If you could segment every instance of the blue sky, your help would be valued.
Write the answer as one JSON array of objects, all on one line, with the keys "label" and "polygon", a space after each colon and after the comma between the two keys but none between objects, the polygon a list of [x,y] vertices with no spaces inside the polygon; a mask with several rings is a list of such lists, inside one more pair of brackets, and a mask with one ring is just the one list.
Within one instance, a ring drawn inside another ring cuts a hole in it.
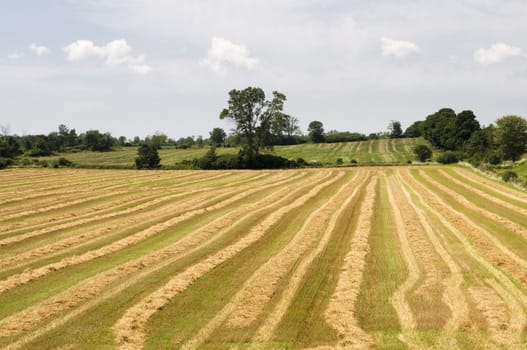
[{"label": "blue sky", "polygon": [[400,120],[404,127],[443,107],[473,110],[484,125],[506,114],[526,115],[527,67],[527,2],[520,0],[445,0],[441,1],[403,0],[390,1],[328,0],[207,1],[135,0],[3,0],[0,4],[0,124],[9,127],[12,133],[49,133],[62,123],[81,131],[96,129],[130,137],[147,135],[159,130],[172,137],[207,134],[214,127],[232,127],[225,121],[220,121],[218,115],[225,106],[229,89],[260,86],[270,95],[274,89],[287,95],[286,112],[299,118],[303,129],[313,120],[323,120],[326,129],[348,130],[366,133],[384,131],[391,120]]}]

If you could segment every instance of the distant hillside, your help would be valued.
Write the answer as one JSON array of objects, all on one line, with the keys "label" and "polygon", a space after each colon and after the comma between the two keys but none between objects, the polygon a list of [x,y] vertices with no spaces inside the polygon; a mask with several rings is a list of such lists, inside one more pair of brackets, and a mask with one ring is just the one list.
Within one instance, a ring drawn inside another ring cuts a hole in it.
[{"label": "distant hillside", "polygon": [[[302,158],[310,163],[317,162],[325,166],[336,165],[338,158],[342,159],[342,165],[350,165],[353,159],[360,165],[385,164],[406,164],[408,160],[415,161],[415,157],[412,151],[413,147],[418,144],[430,144],[421,138],[405,138],[403,139],[380,139],[356,142],[305,144],[286,146],[275,146],[271,153],[290,159]],[[86,151],[75,153],[65,153],[47,157],[37,158],[41,160],[54,161],[60,157],[64,157],[81,167],[134,167],[134,160],[137,155],[137,147],[120,147],[113,151],[107,152],[96,152]],[[203,156],[207,151],[209,147],[184,149],[179,149],[164,147],[159,151],[162,166],[170,167],[180,162]],[[238,152],[238,148],[217,148],[217,154],[234,154]]]}]

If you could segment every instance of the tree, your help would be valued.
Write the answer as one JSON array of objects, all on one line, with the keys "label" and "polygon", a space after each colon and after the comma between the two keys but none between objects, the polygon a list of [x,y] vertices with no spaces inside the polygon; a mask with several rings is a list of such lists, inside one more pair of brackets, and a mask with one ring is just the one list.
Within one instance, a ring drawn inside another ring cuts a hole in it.
[{"label": "tree", "polygon": [[423,121],[416,121],[405,130],[404,135],[406,137],[413,138],[422,136],[422,129]]},{"label": "tree", "polygon": [[390,134],[390,138],[399,138],[403,136],[403,134],[401,124],[399,121],[393,120],[392,120],[388,126],[388,130]]},{"label": "tree", "polygon": [[20,145],[14,136],[0,136],[0,158],[14,158],[22,153],[20,149]]},{"label": "tree", "polygon": [[319,143],[324,142],[324,132],[323,123],[319,121],[312,121],[308,126],[308,134],[310,138],[313,143]]},{"label": "tree", "polygon": [[114,144],[116,140],[108,133],[101,134],[98,130],[88,130],[84,136],[83,141],[86,148],[91,150],[100,152],[105,151],[109,151]]},{"label": "tree", "polygon": [[430,148],[425,145],[416,145],[418,146],[414,147],[413,151],[416,157],[420,162],[424,162],[432,157],[432,152]]},{"label": "tree", "polygon": [[235,134],[237,135],[242,147],[242,155],[249,164],[254,161],[259,154],[261,148],[271,146],[271,126],[274,119],[281,115],[286,96],[280,92],[274,91],[272,101],[266,100],[265,93],[261,88],[252,87],[248,87],[243,90],[232,89],[229,93],[228,108],[224,109],[220,115],[220,119],[232,119],[235,123]]},{"label": "tree", "polygon": [[154,145],[144,143],[139,146],[138,152],[138,156],[135,161],[136,167],[138,169],[152,169],[159,168],[160,164],[160,158],[157,149]]},{"label": "tree", "polygon": [[515,161],[519,160],[527,148],[527,119],[513,115],[509,115],[498,119],[496,122],[495,137],[495,141],[498,146],[498,148],[504,159]]},{"label": "tree", "polygon": [[213,129],[210,133],[209,131],[210,138],[209,138],[211,145],[213,145],[217,147],[224,144],[227,135],[224,130],[225,129],[219,128],[213,128]]},{"label": "tree", "polygon": [[454,120],[456,116],[455,111],[449,108],[443,108],[437,112],[428,116],[423,123],[423,134],[424,138],[430,142],[433,146],[437,147],[442,148],[445,131],[450,120]]},{"label": "tree", "polygon": [[284,130],[286,134],[288,137],[292,137],[300,134],[299,119],[293,116],[292,116],[285,114],[284,115],[285,120],[284,125]]},{"label": "tree", "polygon": [[160,131],[156,131],[152,136],[146,138],[144,142],[148,143],[153,146],[157,149],[161,149],[161,147],[167,143],[167,141],[168,137]]}]

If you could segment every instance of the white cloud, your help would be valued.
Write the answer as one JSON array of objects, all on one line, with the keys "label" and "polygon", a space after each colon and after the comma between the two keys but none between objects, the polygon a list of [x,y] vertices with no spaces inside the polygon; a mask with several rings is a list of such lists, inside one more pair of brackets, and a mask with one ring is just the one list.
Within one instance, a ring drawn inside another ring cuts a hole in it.
[{"label": "white cloud", "polygon": [[248,50],[245,46],[236,44],[228,40],[217,37],[213,37],[210,49],[208,50],[207,57],[200,61],[202,65],[207,66],[216,72],[221,72],[228,66],[232,66],[240,68],[244,68],[250,70],[254,68],[258,63],[258,59],[250,56]]},{"label": "white cloud", "polygon": [[129,65],[128,67],[138,73],[143,74],[147,74],[152,71],[152,67],[146,64],[140,64],[138,65]]},{"label": "white cloud", "polygon": [[496,43],[487,49],[481,48],[474,52],[474,59],[477,63],[484,64],[489,64],[498,63],[503,61],[508,58],[515,57],[521,55],[521,50],[519,47],[515,47],[502,43]]},{"label": "white cloud", "polygon": [[403,57],[413,53],[416,53],[420,51],[419,47],[415,44],[409,41],[395,40],[384,37],[381,38],[382,48],[382,56],[388,56]]},{"label": "white cloud", "polygon": [[10,54],[6,57],[10,60],[16,60],[21,58],[25,56],[25,54],[23,53],[18,52],[14,52]]},{"label": "white cloud", "polygon": [[110,42],[103,46],[98,46],[89,40],[78,40],[63,48],[67,55],[67,61],[76,62],[92,58],[104,60],[105,65],[125,65],[130,69],[138,73],[143,74],[149,73],[152,69],[150,66],[144,63],[144,55],[135,56],[131,55],[132,49],[124,39],[118,39]]},{"label": "white cloud", "polygon": [[50,49],[44,46],[40,46],[34,43],[32,43],[29,47],[29,48],[32,52],[38,56],[40,56],[51,53],[50,52]]}]

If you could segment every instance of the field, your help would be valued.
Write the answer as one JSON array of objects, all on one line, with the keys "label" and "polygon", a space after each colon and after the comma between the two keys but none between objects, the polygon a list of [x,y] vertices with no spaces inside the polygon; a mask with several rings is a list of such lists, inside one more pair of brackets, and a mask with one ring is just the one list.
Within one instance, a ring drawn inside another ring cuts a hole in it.
[{"label": "field", "polygon": [[7,169],[0,174],[0,349],[343,349],[376,347],[382,349],[527,349],[527,193],[494,181],[462,167],[420,166],[416,167],[369,167],[278,171],[149,171],[54,169]]},{"label": "field", "polygon": [[[316,162],[326,165],[335,165],[338,158],[341,158],[344,163],[349,165],[352,158],[362,165],[373,164],[406,164],[409,160],[416,161],[412,149],[418,144],[428,144],[423,138],[408,138],[406,139],[384,139],[342,143],[305,144],[286,146],[275,146],[271,153],[290,159],[302,158],[311,163]],[[137,147],[122,147],[110,152],[89,152],[67,153],[49,157],[41,157],[40,160],[54,161],[60,157],[64,157],[82,167],[115,167],[130,168],[134,167],[134,161],[137,155]],[[169,147],[164,147],[159,152],[162,166],[169,167],[184,160],[202,157],[207,151],[209,147],[185,149],[176,149]],[[217,154],[234,154],[238,153],[238,148],[217,148]]]}]

